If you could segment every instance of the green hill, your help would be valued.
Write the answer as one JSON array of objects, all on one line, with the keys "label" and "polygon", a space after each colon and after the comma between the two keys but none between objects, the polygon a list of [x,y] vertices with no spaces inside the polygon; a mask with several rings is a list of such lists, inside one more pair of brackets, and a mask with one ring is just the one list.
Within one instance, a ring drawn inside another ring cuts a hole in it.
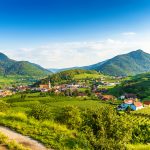
[{"label": "green hill", "polygon": [[25,61],[16,61],[8,58],[5,54],[1,53],[0,54],[0,76],[14,75],[18,75],[35,76],[44,76],[49,74],[51,72],[47,70],[38,65]]},{"label": "green hill", "polygon": [[99,71],[106,74],[117,76],[121,76],[134,75],[142,73],[149,72],[150,70],[150,54],[146,53],[145,52],[141,50],[136,50],[138,51],[134,51],[127,54],[119,55],[113,58],[103,62],[89,66],[88,66],[83,67],[84,69],[93,70]]},{"label": "green hill", "polygon": [[53,73],[60,72],[65,70],[76,69],[93,70],[95,70],[104,74],[106,74],[116,76],[123,76],[134,75],[142,73],[149,72],[150,70],[150,54],[143,52],[145,51],[139,50],[135,50],[137,51],[133,51],[127,54],[119,55],[111,59],[100,62],[96,64],[87,66],[79,67],[66,68],[60,69],[48,69],[53,72],[55,72]]},{"label": "green hill", "polygon": [[43,79],[37,83],[35,84],[39,85],[41,83],[46,84],[44,83],[48,83],[49,79],[53,85],[58,84],[68,83],[76,81],[76,80],[85,79],[99,78],[101,75],[96,71],[87,70],[77,69],[71,69],[73,70],[68,70],[60,72],[59,72],[55,74],[50,75],[48,78]]},{"label": "green hill", "polygon": [[118,96],[125,93],[132,93],[136,94],[139,98],[146,99],[150,99],[150,73],[143,73],[145,74],[141,74],[131,77],[132,78],[128,80],[123,82],[122,84],[114,88],[111,92],[112,93]]}]

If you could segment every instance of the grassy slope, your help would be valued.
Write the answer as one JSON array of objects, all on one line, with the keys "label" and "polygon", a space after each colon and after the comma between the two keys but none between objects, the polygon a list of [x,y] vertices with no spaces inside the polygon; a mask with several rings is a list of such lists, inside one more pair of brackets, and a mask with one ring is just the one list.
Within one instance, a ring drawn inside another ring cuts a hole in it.
[{"label": "grassy slope", "polygon": [[[13,140],[11,140],[6,136],[2,133],[0,131],[0,149],[4,147],[8,148],[10,150],[31,150],[28,148],[26,148],[20,144]],[[3,146],[3,147],[2,147],[1,146],[2,144]]]},{"label": "grassy slope", "polygon": [[35,64],[33,64],[29,62],[25,61],[18,61],[20,62],[16,62],[7,70],[7,74],[11,75],[15,74],[14,75],[18,74],[16,75],[24,75],[37,76],[41,76],[48,75],[49,73],[47,70]]},{"label": "grassy slope", "polygon": [[9,75],[5,77],[4,76],[0,76],[0,87],[2,88],[6,86],[13,85],[27,85],[32,84],[36,82],[41,78],[42,78],[42,76],[36,77],[38,76],[29,76],[15,75]]},{"label": "grassy slope", "polygon": [[94,71],[85,70],[79,69],[73,69],[75,70],[70,70],[64,71],[54,74],[50,75],[49,77],[42,80],[36,84],[37,86],[41,83],[48,83],[49,78],[51,82],[54,85],[73,82],[82,79],[80,80],[87,78],[93,79],[94,77],[94,79],[99,77],[101,76],[98,72]]},{"label": "grassy slope", "polygon": [[21,133],[32,137],[40,141],[46,145],[48,147],[64,150],[75,149],[79,146],[80,148],[89,150],[86,144],[87,141],[84,141],[84,139],[82,139],[82,135],[75,130],[71,130],[67,129],[65,125],[61,125],[57,123],[50,120],[44,121],[41,122],[29,117],[27,117],[27,113],[37,104],[46,104],[49,108],[49,109],[52,114],[52,120],[57,114],[61,112],[62,108],[69,105],[79,106],[81,109],[88,108],[96,109],[96,107],[101,107],[109,104],[98,103],[100,101],[84,100],[82,98],[78,98],[62,97],[58,96],[58,97],[54,96],[40,97],[38,92],[37,94],[29,94],[27,98],[25,98],[25,100],[20,99],[20,95],[16,95],[10,98],[4,98],[3,100],[10,104],[11,105],[11,109],[6,113],[8,114],[2,113],[0,113],[0,119],[1,117],[0,123],[9,127],[16,130]]},{"label": "grassy slope", "polygon": [[0,53],[0,74],[1,76],[14,75],[18,75],[35,76],[44,76],[49,74],[51,72],[47,70],[36,64],[28,62],[29,61],[17,61],[10,59],[4,54]]},{"label": "grassy slope", "polygon": [[143,74],[137,75],[128,80],[123,82],[120,86],[115,87],[111,92],[112,93],[116,95],[120,95],[126,93],[133,93],[137,94],[137,96],[143,99],[145,98],[146,100],[150,95],[150,73],[145,73]]},{"label": "grassy slope", "polygon": [[101,71],[103,73],[116,76],[127,75],[133,75],[150,71],[150,54],[146,53],[141,50],[136,50],[138,51],[134,51],[127,54],[119,55],[113,58],[108,60],[104,63],[99,65],[93,65],[93,69],[99,71]]}]

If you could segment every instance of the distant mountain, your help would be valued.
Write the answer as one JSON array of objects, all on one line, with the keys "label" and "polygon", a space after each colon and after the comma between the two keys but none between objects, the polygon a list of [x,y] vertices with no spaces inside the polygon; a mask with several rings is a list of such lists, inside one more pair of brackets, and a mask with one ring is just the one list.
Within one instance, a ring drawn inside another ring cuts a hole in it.
[{"label": "distant mountain", "polygon": [[20,75],[37,76],[44,76],[49,74],[51,72],[47,70],[36,64],[31,63],[27,61],[16,61],[8,58],[5,54],[1,53],[0,54],[0,75]]},{"label": "distant mountain", "polygon": [[148,72],[150,71],[150,54],[143,52],[145,51],[139,50],[135,50],[137,51],[133,51],[127,54],[119,55],[111,59],[92,65],[83,67],[84,69],[93,70],[99,71],[105,74],[107,74],[117,76],[135,75],[138,74]]},{"label": "distant mountain", "polygon": [[[59,69],[53,68],[49,68],[48,70],[54,73],[57,73],[63,71],[75,69],[80,69],[80,67],[72,67],[68,68],[63,68]],[[82,67],[81,66],[81,68],[82,68]]]},{"label": "distant mountain", "polygon": [[121,76],[134,75],[142,73],[149,72],[150,70],[150,54],[146,53],[142,50],[138,49],[140,50],[133,51],[127,54],[119,55],[111,59],[92,65],[80,67],[65,68],[61,69],[48,69],[51,71],[54,73],[55,73],[67,70],[74,69],[94,70],[95,70],[102,73],[115,76]]}]

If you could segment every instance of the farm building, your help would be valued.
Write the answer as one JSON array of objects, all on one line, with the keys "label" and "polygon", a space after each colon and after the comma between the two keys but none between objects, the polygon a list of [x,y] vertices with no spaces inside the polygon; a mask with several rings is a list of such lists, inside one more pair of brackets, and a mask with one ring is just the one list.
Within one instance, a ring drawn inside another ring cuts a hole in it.
[{"label": "farm building", "polygon": [[41,84],[39,85],[40,89],[51,89],[51,84],[49,80],[48,84]]},{"label": "farm building", "polygon": [[124,100],[124,104],[123,102],[120,106],[119,105],[117,109],[120,110],[125,110],[129,107],[133,110],[138,110],[143,108],[143,104],[141,102],[137,102],[133,99],[127,99],[129,100]]},{"label": "farm building", "polygon": [[147,100],[143,102],[144,106],[146,107],[150,106],[150,100]]},{"label": "farm building", "polygon": [[115,100],[116,98],[112,95],[101,95],[99,98],[105,101],[111,100]]}]

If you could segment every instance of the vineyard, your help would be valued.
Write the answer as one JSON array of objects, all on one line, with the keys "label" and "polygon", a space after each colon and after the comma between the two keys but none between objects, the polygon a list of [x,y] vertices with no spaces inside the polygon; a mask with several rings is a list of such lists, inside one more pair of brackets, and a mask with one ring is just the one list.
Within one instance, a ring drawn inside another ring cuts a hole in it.
[{"label": "vineyard", "polygon": [[146,117],[150,117],[150,107],[149,107],[136,111],[134,111],[133,114],[136,115]]},{"label": "vineyard", "polygon": [[[149,117],[150,113],[150,107],[128,113],[124,113],[119,115],[116,112],[116,105],[109,103],[104,101],[80,98],[61,96],[48,95],[44,95],[39,93],[33,93],[31,94],[27,94],[23,96],[19,94],[17,94],[11,97],[7,97],[0,100],[0,124],[11,128],[24,135],[27,135],[43,143],[47,147],[64,150],[76,149],[99,150],[103,146],[103,142],[106,141],[105,149],[108,149],[114,145],[113,149],[118,149],[122,148],[125,140],[126,144],[130,143],[129,148],[138,143],[147,147],[147,143],[150,143],[149,139],[150,133],[149,134],[150,121]],[[106,131],[102,133],[106,135],[105,136],[103,137],[100,132],[96,132],[101,128]],[[114,141],[112,146],[110,140]],[[122,145],[118,145],[119,142],[122,142]],[[106,136],[110,139],[103,138],[105,137]],[[93,148],[97,145],[97,149]],[[101,141],[98,139],[101,138]]]},{"label": "vineyard", "polygon": [[146,107],[148,108],[144,108],[140,110],[134,111],[133,110],[130,114],[126,114],[121,117],[126,117],[128,120],[134,124],[139,124],[140,125],[145,124],[150,125],[150,107]]},{"label": "vineyard", "polygon": [[133,124],[137,124],[141,125],[142,124],[146,124],[150,125],[150,118],[146,116],[142,116],[137,114],[136,115],[132,115],[135,113],[131,114],[130,114],[126,116],[128,120],[132,122]]}]

